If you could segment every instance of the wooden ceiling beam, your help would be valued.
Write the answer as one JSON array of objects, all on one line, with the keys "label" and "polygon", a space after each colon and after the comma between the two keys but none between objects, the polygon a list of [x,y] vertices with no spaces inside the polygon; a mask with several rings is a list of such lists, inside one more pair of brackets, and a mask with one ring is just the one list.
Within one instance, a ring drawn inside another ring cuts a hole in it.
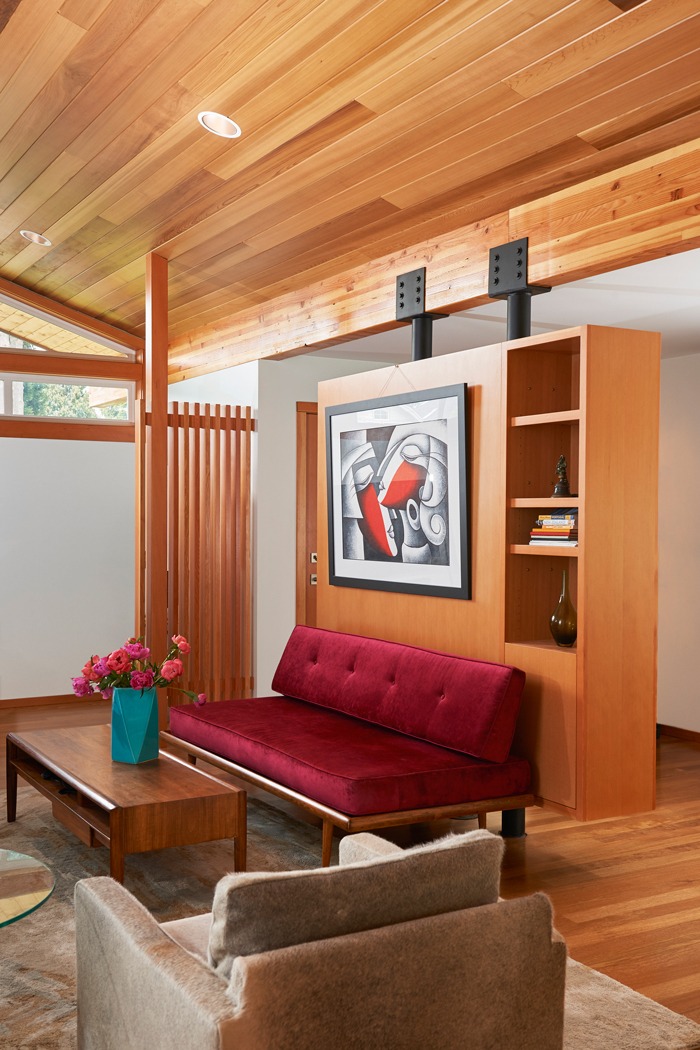
[{"label": "wooden ceiling beam", "polygon": [[46,318],[71,329],[76,327],[83,334],[94,338],[118,349],[131,351],[140,354],[144,348],[144,340],[138,336],[134,335],[67,305],[60,303],[32,290],[0,277],[0,295],[24,308],[29,312]]},{"label": "wooden ceiling beam", "polygon": [[384,256],[298,292],[293,291],[258,306],[241,311],[221,323],[175,337],[170,345],[170,381],[178,380],[255,359],[278,359],[323,348],[343,340],[395,327],[395,276],[424,265],[427,269],[427,310],[454,312],[487,302],[488,248],[517,237],[529,236],[530,280],[539,283],[563,284],[635,263],[700,246],[700,138],[695,141],[501,213]]}]

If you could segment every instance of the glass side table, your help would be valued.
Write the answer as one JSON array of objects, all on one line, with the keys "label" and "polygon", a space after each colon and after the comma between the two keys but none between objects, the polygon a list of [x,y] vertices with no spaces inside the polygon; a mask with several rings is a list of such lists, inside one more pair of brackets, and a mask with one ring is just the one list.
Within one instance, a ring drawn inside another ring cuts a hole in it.
[{"label": "glass side table", "polygon": [[31,913],[43,904],[51,895],[54,889],[55,882],[53,874],[44,864],[32,857],[6,849],[0,849],[0,927],[6,926]]}]

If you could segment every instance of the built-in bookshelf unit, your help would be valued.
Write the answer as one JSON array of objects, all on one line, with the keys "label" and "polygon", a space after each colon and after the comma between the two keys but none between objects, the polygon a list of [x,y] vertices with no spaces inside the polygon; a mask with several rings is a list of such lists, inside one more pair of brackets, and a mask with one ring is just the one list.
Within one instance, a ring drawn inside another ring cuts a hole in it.
[{"label": "built-in bookshelf unit", "polygon": [[[534,793],[545,804],[581,820],[644,812],[653,808],[655,796],[656,594],[658,476],[659,338],[656,334],[592,327],[583,327],[457,352],[323,382],[319,386],[319,419],[325,407],[456,384],[467,384],[469,411],[469,472],[472,599],[468,600],[330,585],[327,571],[319,572],[317,625],[518,666],[526,672],[525,692],[513,750],[532,760]],[[549,621],[558,601],[565,568],[579,627],[573,648],[558,647],[550,634]],[[576,545],[531,544],[537,517],[575,510],[577,525]],[[326,506],[325,440],[320,428],[318,508]],[[570,496],[554,497],[557,460],[566,457]],[[326,521],[319,520],[319,566],[328,565]]]},{"label": "built-in bookshelf unit", "polygon": [[[654,333],[588,327],[503,344],[506,438],[504,658],[526,672],[527,684],[514,748],[532,759],[535,772],[534,792],[542,800],[585,820],[653,809],[655,793],[656,652],[656,527],[658,492],[659,337]],[[577,545],[530,544],[530,531],[539,515],[576,514]],[[558,647],[548,628],[561,591],[564,569],[579,628],[574,647]],[[566,457],[570,496],[553,496],[559,456]]]}]

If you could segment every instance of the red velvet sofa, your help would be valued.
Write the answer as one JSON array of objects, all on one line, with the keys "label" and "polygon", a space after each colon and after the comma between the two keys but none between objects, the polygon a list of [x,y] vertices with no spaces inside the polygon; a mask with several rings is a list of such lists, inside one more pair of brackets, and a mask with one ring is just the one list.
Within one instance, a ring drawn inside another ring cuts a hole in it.
[{"label": "red velvet sofa", "polygon": [[524,672],[512,667],[344,633],[297,626],[288,641],[271,685],[280,695],[170,708],[170,732],[161,734],[167,743],[185,749],[192,762],[201,757],[319,815],[323,822],[323,865],[330,862],[333,826],[352,832],[477,813],[482,827],[488,811],[517,811],[516,834],[524,832],[524,807],[532,805],[529,762],[509,754],[524,683]]}]

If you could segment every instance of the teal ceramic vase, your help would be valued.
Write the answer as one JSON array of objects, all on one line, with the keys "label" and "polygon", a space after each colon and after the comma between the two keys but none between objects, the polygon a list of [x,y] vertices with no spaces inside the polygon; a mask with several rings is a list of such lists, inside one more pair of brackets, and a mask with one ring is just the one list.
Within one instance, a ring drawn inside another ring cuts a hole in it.
[{"label": "teal ceramic vase", "polygon": [[133,764],[147,762],[158,758],[159,737],[157,692],[155,688],[145,689],[115,688],[112,698],[111,741],[111,757],[115,761]]}]

